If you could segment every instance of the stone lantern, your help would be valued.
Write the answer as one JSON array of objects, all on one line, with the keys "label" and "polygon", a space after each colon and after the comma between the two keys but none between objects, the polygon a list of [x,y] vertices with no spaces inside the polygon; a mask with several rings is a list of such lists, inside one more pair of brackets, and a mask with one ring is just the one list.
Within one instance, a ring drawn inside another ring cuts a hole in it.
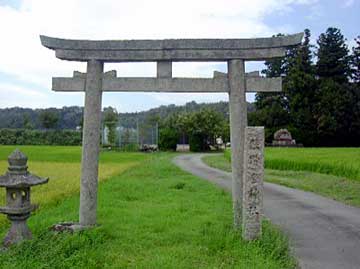
[{"label": "stone lantern", "polygon": [[6,247],[10,245],[32,237],[31,232],[26,223],[27,219],[30,217],[30,213],[38,207],[30,203],[30,190],[31,186],[43,184],[48,182],[48,178],[41,178],[28,172],[27,169],[27,156],[17,149],[8,157],[9,168],[5,175],[0,176],[0,187],[6,187],[6,206],[0,208],[0,213],[6,214],[11,223],[11,227],[4,240],[4,244]]}]

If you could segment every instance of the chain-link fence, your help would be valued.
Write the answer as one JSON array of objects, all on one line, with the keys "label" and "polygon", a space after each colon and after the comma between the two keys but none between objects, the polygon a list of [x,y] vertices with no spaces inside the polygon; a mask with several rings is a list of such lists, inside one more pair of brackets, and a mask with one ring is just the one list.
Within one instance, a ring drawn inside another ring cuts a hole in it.
[{"label": "chain-link fence", "polygon": [[119,120],[116,125],[115,130],[115,141],[109,141],[109,136],[110,130],[108,126],[104,125],[102,135],[102,144],[105,146],[114,146],[122,150],[131,151],[141,150],[144,151],[154,151],[158,149],[159,135],[159,130],[157,122],[136,120],[135,122],[123,122]]}]

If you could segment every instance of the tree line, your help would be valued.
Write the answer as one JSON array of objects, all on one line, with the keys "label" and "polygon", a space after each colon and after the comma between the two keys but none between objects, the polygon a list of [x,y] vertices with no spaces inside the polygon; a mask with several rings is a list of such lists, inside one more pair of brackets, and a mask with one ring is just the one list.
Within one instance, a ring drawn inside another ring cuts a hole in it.
[{"label": "tree line", "polygon": [[265,62],[266,68],[263,72],[267,77],[274,77],[279,76],[283,77],[283,93],[257,93],[255,101],[256,111],[249,114],[249,125],[266,126],[266,141],[271,142],[273,133],[280,128],[288,128],[296,140],[306,146],[359,146],[360,124],[360,37],[356,38],[356,46],[350,51],[347,45],[346,40],[339,29],[331,27],[318,37],[316,47],[310,44],[311,31],[306,28],[304,40],[300,47],[289,49],[285,57]]},{"label": "tree line", "polygon": [[175,150],[177,144],[190,144],[190,151],[205,151],[209,150],[211,145],[216,145],[216,138],[221,137],[225,143],[230,140],[229,124],[227,118],[219,112],[208,108],[204,108],[200,110],[192,112],[185,112],[172,115],[160,121],[160,129],[159,148],[163,150]]},{"label": "tree line", "polygon": [[[0,109],[0,129],[4,128],[13,129],[71,129],[75,130],[77,127],[82,125],[83,107],[75,106],[68,106],[70,107],[37,109],[23,108],[17,107]],[[142,122],[146,121],[150,118],[158,117],[160,119],[164,119],[170,115],[179,114],[186,112],[195,112],[205,108],[217,111],[222,114],[224,118],[228,117],[228,103],[223,101],[211,103],[196,103],[194,100],[183,105],[165,105],[145,111],[126,113],[118,112],[118,120],[121,125],[128,128],[135,128],[137,122]],[[248,111],[251,112],[255,110],[254,105],[248,102]],[[106,116],[106,111],[111,108],[105,107],[103,111],[103,120]]]},{"label": "tree line", "polygon": [[81,125],[83,112],[83,108],[76,106],[72,106],[68,107],[58,108],[34,109],[16,107],[10,108],[6,108],[0,109],[0,129],[6,128],[9,129],[32,129],[36,130],[43,129],[60,129],[75,130],[77,126]]}]

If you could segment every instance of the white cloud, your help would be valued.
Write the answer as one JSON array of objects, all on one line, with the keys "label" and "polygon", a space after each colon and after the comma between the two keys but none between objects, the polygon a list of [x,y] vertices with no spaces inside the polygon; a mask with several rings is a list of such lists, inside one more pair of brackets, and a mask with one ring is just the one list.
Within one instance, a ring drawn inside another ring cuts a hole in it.
[{"label": "white cloud", "polygon": [[1,96],[0,103],[0,107],[11,107],[15,106],[26,107],[31,107],[31,103],[30,100],[37,100],[37,102],[42,102],[46,103],[47,97],[45,93],[37,91],[36,90],[23,87],[7,83],[0,83],[0,90]]},{"label": "white cloud", "polygon": [[[37,85],[46,91],[50,91],[51,76],[71,76],[73,70],[85,71],[85,64],[81,63],[61,61],[55,58],[54,52],[40,46],[39,34],[65,38],[94,39],[185,38],[234,38],[268,36],[277,33],[279,29],[270,28],[263,22],[266,15],[278,12],[287,12],[293,4],[309,5],[318,0],[226,0],[222,1],[214,0],[184,0],[180,1],[158,0],[149,1],[143,0],[130,0],[126,1],[108,0],[98,0],[94,1],[82,0],[23,0],[18,10],[8,6],[0,6],[0,24],[2,28],[0,47],[0,72],[11,75],[23,82]],[[140,74],[147,76],[155,75],[155,64],[151,64],[129,65],[123,64],[115,66],[120,76],[130,76]],[[179,73],[203,74],[210,71],[211,65],[199,64],[190,65],[179,69]],[[4,98],[4,92],[0,89],[0,98]],[[110,70],[113,66],[108,65],[105,69]]]},{"label": "white cloud", "polygon": [[344,2],[344,6],[345,8],[350,7],[355,3],[355,0],[347,0],[345,1]]}]

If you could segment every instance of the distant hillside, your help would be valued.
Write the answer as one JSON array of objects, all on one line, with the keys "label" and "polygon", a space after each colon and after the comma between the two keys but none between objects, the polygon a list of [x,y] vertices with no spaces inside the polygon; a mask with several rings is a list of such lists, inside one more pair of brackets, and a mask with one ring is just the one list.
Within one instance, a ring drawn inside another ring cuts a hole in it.
[{"label": "distant hillside", "polygon": [[[24,128],[24,122],[28,119],[35,130],[36,129],[41,129],[41,124],[39,120],[39,116],[42,111],[47,110],[57,113],[59,116],[58,129],[74,129],[81,124],[81,120],[83,113],[83,107],[72,106],[71,107],[40,109],[33,109],[16,107],[12,108],[0,109],[0,128]],[[137,121],[141,122],[151,118],[156,118],[163,119],[173,114],[185,112],[191,112],[200,110],[204,108],[209,108],[219,112],[224,116],[224,118],[228,117],[228,102],[206,103],[201,103],[199,104],[193,101],[182,106],[170,105],[157,107],[146,111],[130,113],[120,113],[119,116],[121,125],[128,127],[135,127]],[[248,102],[248,111],[251,112],[255,110],[254,105]]]},{"label": "distant hillside", "polygon": [[[222,102],[224,101],[213,103],[199,103],[199,104],[194,101],[189,102],[182,106],[170,105],[165,106],[165,105],[142,112],[128,113],[120,113],[120,120],[122,126],[129,127],[135,127],[137,120],[140,122],[147,120],[145,119],[160,117],[158,118],[163,119],[174,114],[188,112],[198,111],[202,109],[207,108],[212,109],[221,113],[225,118],[229,117],[229,109],[228,102]],[[256,109],[252,103],[248,103],[248,112],[252,112]]]},{"label": "distant hillside", "polygon": [[70,107],[57,108],[39,109],[33,109],[16,107],[12,108],[0,109],[0,128],[24,128],[24,120],[25,122],[27,117],[34,129],[41,129],[41,124],[39,120],[39,116],[42,111],[47,110],[55,112],[59,115],[58,129],[75,129],[80,124],[83,111],[83,107],[73,106]]}]

